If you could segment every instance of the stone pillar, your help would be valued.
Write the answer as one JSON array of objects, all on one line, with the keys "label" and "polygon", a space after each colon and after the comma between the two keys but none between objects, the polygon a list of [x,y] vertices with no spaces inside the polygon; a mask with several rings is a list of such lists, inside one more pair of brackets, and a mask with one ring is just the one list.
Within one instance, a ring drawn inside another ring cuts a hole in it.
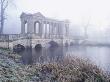
[{"label": "stone pillar", "polygon": [[21,20],[21,34],[25,34],[25,22]]},{"label": "stone pillar", "polygon": [[39,34],[42,38],[43,32],[43,28],[44,24],[43,21],[41,21],[39,27]]},{"label": "stone pillar", "polygon": [[47,36],[47,20],[45,23],[45,39]]},{"label": "stone pillar", "polygon": [[67,24],[66,27],[66,36],[70,35],[69,34],[69,24]]},{"label": "stone pillar", "polygon": [[45,22],[43,20],[42,23],[42,37],[45,37],[45,27],[44,26]]},{"label": "stone pillar", "polygon": [[56,24],[54,22],[53,26],[53,30],[55,36],[56,34]]},{"label": "stone pillar", "polygon": [[52,22],[51,26],[52,25],[51,31],[52,37],[54,33],[53,32],[54,28],[54,24]]},{"label": "stone pillar", "polygon": [[35,22],[33,22],[34,28],[34,34],[36,34],[36,29]]},{"label": "stone pillar", "polygon": [[42,31],[41,35],[43,38],[43,35],[44,31],[43,33],[44,27],[44,22],[42,20],[41,27],[41,31]]},{"label": "stone pillar", "polygon": [[64,29],[63,31],[64,25],[62,22],[61,27],[61,35],[63,35]]},{"label": "stone pillar", "polygon": [[69,25],[68,23],[67,32],[67,36],[69,36]]},{"label": "stone pillar", "polygon": [[52,36],[52,24],[53,23],[49,22],[49,38],[53,37]]},{"label": "stone pillar", "polygon": [[57,38],[57,31],[58,33],[57,28],[57,23],[55,23],[55,28],[54,26],[55,30],[55,38]]},{"label": "stone pillar", "polygon": [[49,36],[50,34],[50,23],[48,23],[49,26],[48,31]]},{"label": "stone pillar", "polygon": [[58,38],[58,24],[57,22],[55,28],[56,26],[56,38]]},{"label": "stone pillar", "polygon": [[51,23],[49,21],[49,39],[51,36]]},{"label": "stone pillar", "polygon": [[58,30],[58,39],[60,36],[60,28],[59,30],[60,27],[58,22],[57,30],[58,28],[57,32]]},{"label": "stone pillar", "polygon": [[30,19],[27,23],[27,33],[31,34],[34,33],[34,26],[32,21]]},{"label": "stone pillar", "polygon": [[52,39],[53,35],[53,27],[54,29],[53,24],[51,21],[50,26],[50,36]]},{"label": "stone pillar", "polygon": [[52,34],[54,35],[51,37],[55,38],[55,34],[56,32],[55,27],[55,23],[53,23]]},{"label": "stone pillar", "polygon": [[30,30],[31,28],[32,33],[35,34],[35,30],[36,32],[34,24],[35,23],[32,19],[30,24],[31,24]]}]

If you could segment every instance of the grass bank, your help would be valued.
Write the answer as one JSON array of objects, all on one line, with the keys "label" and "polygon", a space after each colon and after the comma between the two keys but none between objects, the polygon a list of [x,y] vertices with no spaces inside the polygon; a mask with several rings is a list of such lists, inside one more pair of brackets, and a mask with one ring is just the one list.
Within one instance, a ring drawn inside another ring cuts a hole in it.
[{"label": "grass bank", "polygon": [[20,59],[20,56],[8,50],[1,50],[0,57],[0,82],[110,82],[110,78],[109,75],[102,70],[96,65],[95,65],[88,60],[83,59],[76,57],[65,57],[62,62],[57,62],[45,64],[41,64],[29,65],[24,65],[20,63],[16,62]]}]

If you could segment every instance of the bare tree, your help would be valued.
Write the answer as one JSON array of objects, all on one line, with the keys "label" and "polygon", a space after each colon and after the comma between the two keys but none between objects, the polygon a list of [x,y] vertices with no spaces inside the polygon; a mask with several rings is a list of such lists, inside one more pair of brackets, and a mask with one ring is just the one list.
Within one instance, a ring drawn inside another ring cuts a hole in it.
[{"label": "bare tree", "polygon": [[5,17],[5,13],[6,9],[8,6],[9,1],[8,3],[9,0],[0,0],[0,6],[1,8],[0,12],[1,10],[0,15],[0,34],[3,34],[4,23],[6,18]]},{"label": "bare tree", "polygon": [[89,16],[87,23],[84,25],[83,23],[84,29],[84,34],[85,38],[88,38],[88,34],[87,31],[90,24],[91,16]]},{"label": "bare tree", "polygon": [[87,23],[87,25],[85,25],[85,38],[88,38],[88,35],[87,30],[90,23],[90,17]]}]

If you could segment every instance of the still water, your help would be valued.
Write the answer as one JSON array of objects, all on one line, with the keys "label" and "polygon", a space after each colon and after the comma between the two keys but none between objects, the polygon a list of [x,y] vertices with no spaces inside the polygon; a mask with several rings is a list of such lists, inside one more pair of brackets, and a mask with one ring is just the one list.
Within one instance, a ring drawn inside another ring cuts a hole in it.
[{"label": "still water", "polygon": [[19,54],[23,55],[22,56],[22,60],[24,64],[31,64],[40,62],[41,63],[45,63],[50,62],[57,61],[57,62],[62,60],[65,56],[65,55],[78,56],[83,58],[87,58],[91,60],[92,62],[96,64],[102,68],[107,71],[109,71],[110,67],[110,47],[96,47],[98,46],[92,47],[78,46],[74,46],[72,47],[66,47],[50,48],[44,48],[36,50],[34,49],[27,49]]}]

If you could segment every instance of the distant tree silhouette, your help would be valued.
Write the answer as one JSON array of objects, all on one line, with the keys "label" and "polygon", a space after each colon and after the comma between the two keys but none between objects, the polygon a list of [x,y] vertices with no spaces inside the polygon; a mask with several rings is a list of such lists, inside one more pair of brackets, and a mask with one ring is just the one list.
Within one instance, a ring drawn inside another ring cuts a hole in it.
[{"label": "distant tree silhouette", "polygon": [[0,30],[0,34],[3,34],[4,22],[6,18],[5,17],[5,11],[8,6],[8,2],[9,4],[8,0],[0,0],[0,5],[1,9],[0,12],[1,10],[0,15],[0,27],[1,25]]},{"label": "distant tree silhouette", "polygon": [[0,34],[3,34],[4,24],[6,17],[6,16],[5,12],[10,2],[14,0],[0,0]]}]

